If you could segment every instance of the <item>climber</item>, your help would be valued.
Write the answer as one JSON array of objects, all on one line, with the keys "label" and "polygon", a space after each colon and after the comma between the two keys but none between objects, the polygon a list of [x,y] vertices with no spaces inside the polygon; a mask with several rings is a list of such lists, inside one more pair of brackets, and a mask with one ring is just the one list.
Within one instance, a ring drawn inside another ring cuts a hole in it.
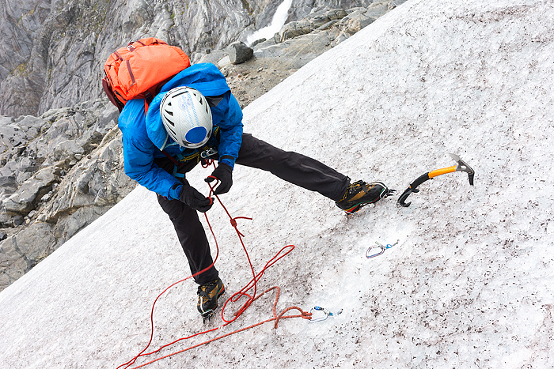
[{"label": "climber", "polygon": [[145,101],[141,99],[128,100],[119,116],[119,127],[123,134],[124,169],[128,176],[158,195],[158,201],[173,223],[180,243],[186,255],[192,275],[208,268],[193,278],[199,286],[197,308],[204,318],[211,316],[225,287],[215,266],[209,267],[213,263],[207,238],[197,212],[208,212],[214,200],[206,197],[188,183],[185,174],[206,158],[215,160],[218,164],[206,181],[217,183],[213,194],[222,195],[229,191],[233,183],[233,169],[236,164],[265,170],[284,180],[308,190],[315,191],[334,201],[339,208],[348,213],[353,213],[366,204],[373,203],[389,195],[391,191],[381,182],[366,183],[362,180],[352,183],[348,177],[312,158],[293,152],[284,151],[243,132],[242,111],[237,101],[230,91],[225,78],[214,64],[205,63],[193,65],[183,70],[167,82],[151,102],[145,116]]}]

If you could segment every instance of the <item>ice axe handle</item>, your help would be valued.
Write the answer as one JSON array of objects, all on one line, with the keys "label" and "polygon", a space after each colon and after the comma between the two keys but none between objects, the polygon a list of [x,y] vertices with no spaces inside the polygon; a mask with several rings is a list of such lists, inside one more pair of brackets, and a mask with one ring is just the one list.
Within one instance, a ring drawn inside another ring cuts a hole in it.
[{"label": "ice axe handle", "polygon": [[397,201],[401,206],[406,207],[410,206],[411,202],[406,203],[405,201],[411,193],[416,193],[420,191],[417,188],[419,185],[432,178],[430,177],[429,176],[429,172],[427,172],[419,177],[413,182],[409,185],[409,186],[402,194]]}]

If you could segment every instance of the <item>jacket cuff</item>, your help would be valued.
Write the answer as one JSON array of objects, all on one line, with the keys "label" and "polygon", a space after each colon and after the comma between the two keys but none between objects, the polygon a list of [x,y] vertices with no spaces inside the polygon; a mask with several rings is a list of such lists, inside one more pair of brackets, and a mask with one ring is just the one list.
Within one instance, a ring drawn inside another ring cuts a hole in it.
[{"label": "jacket cuff", "polygon": [[229,155],[223,155],[219,158],[219,162],[222,163],[224,163],[230,166],[232,170],[234,168],[235,160],[237,160],[233,157]]},{"label": "jacket cuff", "polygon": [[180,197],[183,186],[181,184],[177,183],[170,188],[169,193],[169,198],[172,200],[180,200]]}]

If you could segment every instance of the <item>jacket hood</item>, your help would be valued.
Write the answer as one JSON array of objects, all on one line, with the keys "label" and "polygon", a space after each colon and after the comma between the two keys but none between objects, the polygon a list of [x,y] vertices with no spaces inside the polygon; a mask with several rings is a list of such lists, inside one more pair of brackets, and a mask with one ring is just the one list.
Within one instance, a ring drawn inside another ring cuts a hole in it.
[{"label": "jacket hood", "polygon": [[161,150],[169,144],[174,142],[167,133],[163,125],[160,113],[161,102],[166,93],[170,90],[176,87],[185,86],[193,88],[197,90],[205,96],[220,96],[230,90],[224,76],[214,64],[208,63],[202,63],[190,66],[177,74],[168,82],[163,86],[160,92],[152,101],[149,106],[146,118],[146,129],[149,139]]}]

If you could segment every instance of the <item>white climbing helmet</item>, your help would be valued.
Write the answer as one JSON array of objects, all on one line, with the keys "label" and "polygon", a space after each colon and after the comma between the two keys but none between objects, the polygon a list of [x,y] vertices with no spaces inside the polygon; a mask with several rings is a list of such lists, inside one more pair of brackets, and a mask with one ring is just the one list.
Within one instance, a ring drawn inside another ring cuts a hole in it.
[{"label": "white climbing helmet", "polygon": [[170,137],[181,146],[191,149],[195,149],[201,147],[207,142],[211,135],[213,127],[211,111],[205,97],[198,90],[188,87],[178,87],[170,90],[166,94],[162,100],[160,110],[163,125]]}]

